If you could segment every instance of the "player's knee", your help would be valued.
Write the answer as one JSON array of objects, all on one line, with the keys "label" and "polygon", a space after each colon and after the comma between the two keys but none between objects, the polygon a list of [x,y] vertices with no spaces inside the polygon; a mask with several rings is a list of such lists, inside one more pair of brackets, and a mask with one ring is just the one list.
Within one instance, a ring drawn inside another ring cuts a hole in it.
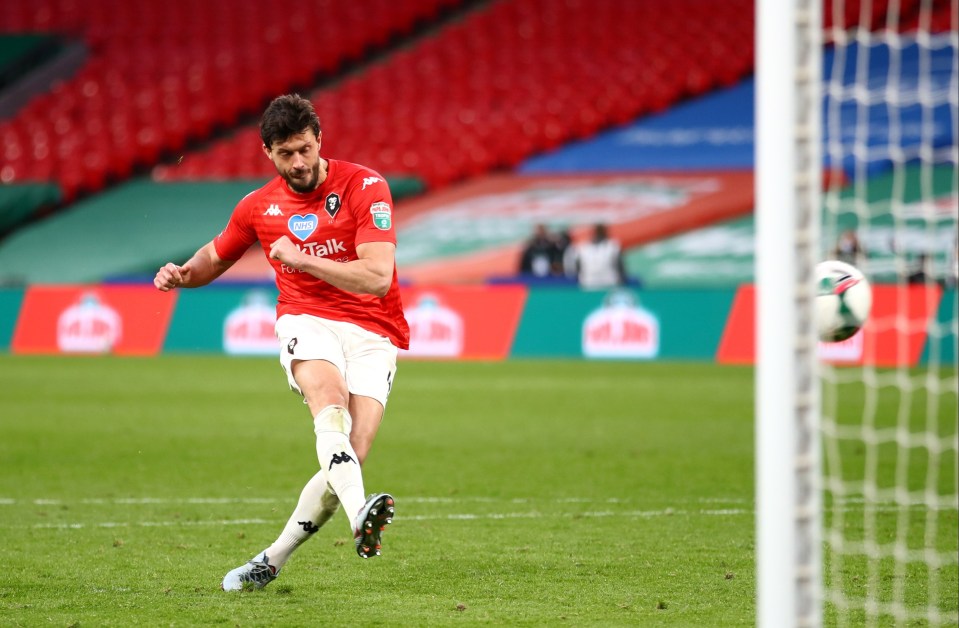
[{"label": "player's knee", "polygon": [[327,407],[332,406],[347,407],[349,396],[345,389],[341,390],[328,386],[322,386],[301,385],[300,388],[304,398],[310,407],[320,409],[314,414],[318,414]]},{"label": "player's knee", "polygon": [[330,405],[348,406],[349,394],[346,383],[340,373],[334,365],[324,360],[297,360],[292,363],[291,371],[297,387],[311,408],[317,408],[321,410]]},{"label": "player's knee", "polygon": [[318,434],[324,432],[336,432],[349,435],[352,429],[352,418],[346,408],[342,405],[331,404],[325,407],[317,413],[314,419],[315,432]]}]

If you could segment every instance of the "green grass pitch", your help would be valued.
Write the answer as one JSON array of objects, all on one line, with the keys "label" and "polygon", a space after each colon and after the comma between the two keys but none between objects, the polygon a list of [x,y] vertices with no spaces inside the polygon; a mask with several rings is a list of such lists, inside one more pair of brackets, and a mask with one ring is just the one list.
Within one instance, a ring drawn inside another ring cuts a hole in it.
[{"label": "green grass pitch", "polygon": [[[276,582],[261,591],[228,594],[218,590],[222,575],[268,545],[279,532],[316,465],[311,420],[303,403],[286,389],[283,373],[274,359],[174,356],[152,359],[19,357],[0,355],[0,625],[118,626],[133,625],[596,625],[730,626],[755,624],[753,433],[753,369],[700,364],[552,361],[489,363],[401,362],[384,424],[364,471],[368,491],[390,490],[397,498],[397,517],[385,536],[383,557],[364,562],[356,556],[342,511],[290,560]],[[956,568],[945,567],[940,603],[945,612],[955,608]],[[957,533],[954,515],[938,529],[947,544]]]}]

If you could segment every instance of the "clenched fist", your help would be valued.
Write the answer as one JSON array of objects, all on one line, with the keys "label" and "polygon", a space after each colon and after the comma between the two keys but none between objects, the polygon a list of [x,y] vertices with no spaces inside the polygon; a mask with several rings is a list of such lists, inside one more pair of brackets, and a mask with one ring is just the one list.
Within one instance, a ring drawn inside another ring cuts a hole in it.
[{"label": "clenched fist", "polygon": [[272,243],[269,255],[270,259],[275,259],[288,266],[295,269],[299,269],[299,265],[302,254],[293,242],[288,237],[284,235]]},{"label": "clenched fist", "polygon": [[157,289],[166,292],[171,290],[188,282],[191,269],[189,263],[179,266],[172,263],[168,263],[160,268],[154,279],[154,284]]}]

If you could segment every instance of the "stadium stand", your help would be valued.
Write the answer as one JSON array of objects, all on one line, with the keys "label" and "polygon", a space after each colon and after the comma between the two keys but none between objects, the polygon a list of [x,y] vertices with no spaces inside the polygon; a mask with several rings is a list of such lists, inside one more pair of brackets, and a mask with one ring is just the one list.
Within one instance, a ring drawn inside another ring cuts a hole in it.
[{"label": "stadium stand", "polygon": [[[387,173],[422,177],[431,188],[500,168],[511,168],[532,155],[548,153],[568,143],[590,137],[601,130],[626,124],[645,114],[663,111],[676,103],[734,83],[753,74],[753,1],[676,0],[670,3],[568,0],[559,9],[553,0],[502,0],[368,69],[337,84],[310,93],[331,136],[324,141],[326,153],[367,164]],[[238,130],[236,137],[189,156],[178,166],[160,166],[153,171],[156,180],[268,176],[271,166],[249,148],[259,144],[255,127]],[[875,29],[884,25],[888,16],[889,0],[861,4],[855,0],[843,3],[843,16],[837,16],[827,1],[825,22],[856,22],[864,6]],[[916,27],[920,0],[901,0],[895,26],[903,31]],[[940,30],[949,29],[948,1],[941,2],[935,20]],[[383,98],[383,87],[388,86],[389,98]]]},{"label": "stadium stand", "polygon": [[3,154],[0,182],[7,184],[29,181],[57,182],[68,203],[82,193],[99,191],[110,181],[126,179],[139,167],[153,165],[164,153],[184,150],[188,142],[208,138],[215,130],[234,125],[242,116],[257,113],[265,100],[299,85],[312,85],[319,76],[330,75],[396,36],[409,33],[418,23],[434,19],[442,9],[457,5],[458,0],[367,0],[363,2],[303,2],[292,12],[258,0],[170,0],[142,3],[119,0],[4,0],[0,31],[8,33],[48,32],[84,41],[92,54],[75,76],[36,96],[11,119],[0,122]]},{"label": "stadium stand", "polygon": [[[0,121],[0,234],[29,217],[27,195],[40,195],[39,205],[68,204],[152,168],[153,184],[136,180],[128,185],[146,198],[168,198],[161,187],[171,182],[261,180],[273,173],[261,154],[253,120],[268,99],[286,90],[306,92],[317,105],[325,128],[324,154],[370,165],[386,175],[399,198],[500,169],[511,170],[530,157],[550,154],[716,89],[736,85],[753,72],[753,0],[645,2],[618,0],[414,0],[398,3],[387,0],[306,3],[293,15],[256,0],[193,2],[181,0],[139,4],[113,0],[7,0],[3,7],[0,33],[46,32],[83,42],[90,59],[73,77],[32,98],[14,117]],[[891,16],[889,0],[845,1],[842,16],[826,6],[825,21],[849,20],[867,8],[873,28],[881,28]],[[49,221],[52,238],[66,232],[46,219],[0,244],[0,259],[11,260],[21,238],[41,238]],[[71,205],[76,228],[110,218],[95,202]],[[901,0],[892,24],[903,31],[916,24],[920,0]],[[105,197],[104,205],[119,213],[140,205],[123,186],[115,192],[129,207]],[[949,29],[948,1],[935,0],[934,29]],[[94,281],[108,271],[102,260],[84,276]],[[0,282],[33,281],[10,272]],[[170,247],[160,259],[177,256],[182,247]]]},{"label": "stadium stand", "polygon": [[[504,0],[492,3],[359,73],[310,94],[330,135],[323,140],[325,153],[369,165],[382,172],[422,177],[431,189],[498,168],[511,168],[530,155],[554,149],[570,141],[589,137],[599,130],[631,121],[644,113],[663,110],[678,101],[739,80],[752,72],[752,0],[676,0],[672,2],[640,2],[568,0],[560,5],[552,0]],[[249,147],[258,145],[256,129],[251,125],[233,138],[186,157],[182,164],[158,167],[153,174],[159,180],[265,176],[270,164]]]},{"label": "stadium stand", "polygon": [[[828,30],[837,25],[868,25],[870,30],[885,28],[901,32],[907,32],[916,30],[920,16],[920,10],[925,3],[921,0],[870,0],[866,2],[862,0],[825,0],[823,14],[824,27]],[[932,0],[929,13],[931,17],[929,28],[930,32],[944,32],[950,29],[950,0]]]},{"label": "stadium stand", "polygon": [[38,182],[12,185],[8,184],[0,185],[0,236],[11,231],[19,225],[29,219],[55,207],[61,200],[59,187],[55,184]]},{"label": "stadium stand", "polygon": [[[153,276],[159,259],[186,259],[225,224],[235,203],[259,183],[239,180],[228,182],[185,182],[162,185],[139,179],[79,201],[70,211],[60,212],[33,226],[15,231],[0,247],[0,285],[17,285],[33,283],[95,283],[112,277]],[[43,251],[41,257],[56,263],[38,262],[38,251]]]},{"label": "stadium stand", "polygon": [[0,35],[0,89],[4,89],[20,77],[56,54],[59,48],[57,38],[46,35],[34,33],[23,33],[21,34],[12,34]]}]

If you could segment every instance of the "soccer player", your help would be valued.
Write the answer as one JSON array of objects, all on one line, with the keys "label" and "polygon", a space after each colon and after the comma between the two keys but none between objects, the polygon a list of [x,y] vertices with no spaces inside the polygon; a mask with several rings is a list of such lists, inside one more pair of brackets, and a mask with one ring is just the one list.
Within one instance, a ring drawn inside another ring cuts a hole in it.
[{"label": "soccer player", "polygon": [[153,284],[161,291],[207,285],[232,266],[254,241],[259,241],[275,272],[279,292],[275,330],[280,343],[280,361],[292,389],[301,395],[313,418],[320,470],[307,482],[292,515],[277,539],[247,563],[225,574],[222,589],[261,588],[274,580],[295,549],[319,530],[341,503],[350,518],[357,554],[364,558],[380,555],[382,533],[394,515],[394,497],[384,492],[366,498],[361,468],[378,431],[395,374],[397,348],[408,349],[409,329],[403,314],[395,265],[395,233],[392,222],[392,198],[387,184],[379,174],[358,164],[322,158],[320,121],[309,101],[296,95],[285,95],[272,100],[259,122],[264,153],[273,163],[279,175],[238,202],[225,229],[181,266],[169,262],[158,270]]}]

